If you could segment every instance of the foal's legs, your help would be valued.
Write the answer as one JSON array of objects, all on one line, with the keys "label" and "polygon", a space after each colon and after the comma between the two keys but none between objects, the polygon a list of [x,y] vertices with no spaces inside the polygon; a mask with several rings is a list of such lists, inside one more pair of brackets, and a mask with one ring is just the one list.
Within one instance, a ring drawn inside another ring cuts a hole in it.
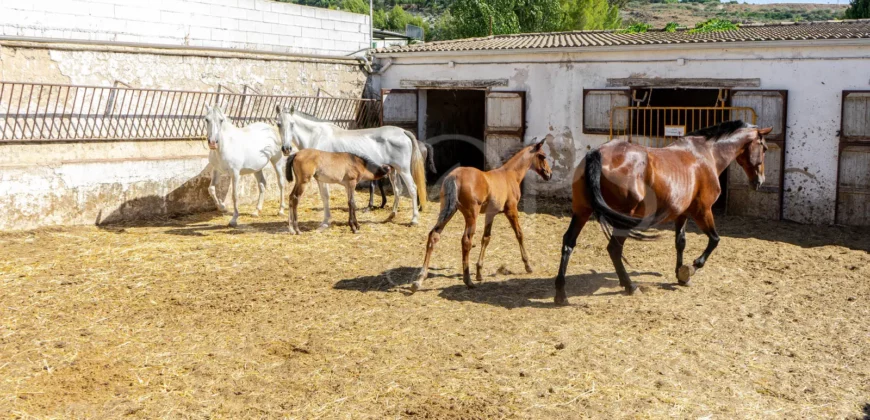
[{"label": "foal's legs", "polygon": [[475,284],[471,281],[469,262],[469,256],[472,246],[473,237],[476,227],[476,221],[479,211],[476,207],[468,210],[463,210],[462,213],[465,218],[466,225],[462,240],[462,254],[463,276],[463,280],[468,288],[476,288]]},{"label": "foal's legs", "polygon": [[691,277],[697,269],[704,267],[706,261],[710,255],[717,246],[720,240],[716,230],[712,209],[707,208],[700,213],[692,216],[701,231],[705,233],[708,237],[708,244],[701,256],[694,261],[692,266],[681,266],[678,270],[678,279],[681,284],[685,285],[689,283]]},{"label": "foal's legs", "polygon": [[380,192],[381,198],[381,205],[378,207],[381,209],[385,208],[387,204],[387,199],[384,188],[384,181],[382,177],[381,179],[380,179],[376,181]]},{"label": "foal's legs", "polygon": [[[378,181],[372,180],[369,185],[369,192],[370,192],[368,208],[370,210],[374,209],[374,201],[375,187],[375,183],[380,181]],[[384,196],[384,200],[385,202],[385,198]]]},{"label": "foal's legs", "polygon": [[308,181],[297,177],[293,190],[292,190],[289,198],[288,225],[288,229],[290,233],[295,235],[300,233],[298,225],[298,206],[300,199],[303,194]]},{"label": "foal's legs", "polygon": [[422,282],[427,278],[431,255],[434,250],[435,246],[440,240],[440,235],[446,225],[452,218],[455,214],[455,210],[451,213],[445,214],[444,211],[446,205],[442,200],[441,209],[438,220],[428,235],[426,252],[422,269],[417,279],[411,284],[411,291],[416,292],[422,286]]},{"label": "foal's legs", "polygon": [[275,170],[277,176],[277,180],[279,191],[279,209],[277,214],[280,216],[285,214],[285,203],[284,198],[285,180],[285,176],[283,166],[285,165],[281,165],[280,160],[272,163]]},{"label": "foal's legs", "polygon": [[528,256],[524,246],[522,229],[520,223],[516,207],[510,207],[506,210],[505,214],[510,224],[514,231],[520,247],[521,255],[527,273],[532,273],[533,270],[530,264]]},{"label": "foal's legs", "polygon": [[331,220],[331,216],[329,206],[329,191],[327,183],[318,181],[318,184],[323,204],[324,217],[320,227],[319,226],[318,231],[322,231],[328,228]]},{"label": "foal's legs", "polygon": [[262,170],[255,172],[255,177],[257,181],[258,185],[259,193],[257,205],[253,216],[257,217],[259,216],[263,206],[265,195],[266,181],[263,173]]},{"label": "foal's legs", "polygon": [[486,249],[490,241],[491,236],[491,232],[493,220],[497,213],[487,212],[485,216],[485,226],[481,244],[481,248],[479,258],[476,267],[476,278],[479,283],[483,281],[482,269],[485,256]]},{"label": "foal's legs", "polygon": [[356,186],[356,182],[352,181],[345,184],[348,201],[348,207],[349,219],[348,224],[354,234],[359,231],[360,227],[356,217],[356,210],[354,194]]},{"label": "foal's legs", "polygon": [[563,237],[562,251],[559,270],[555,282],[556,294],[553,301],[558,305],[568,305],[567,296],[565,290],[565,278],[568,264],[578,237],[590,216],[591,212],[583,212],[585,213],[573,215],[568,228]]},{"label": "foal's legs", "polygon": [[233,205],[234,211],[233,216],[230,222],[229,221],[229,226],[233,227],[237,227],[237,220],[239,215],[238,206],[238,190],[240,179],[240,173],[237,171],[233,171],[232,176],[232,191]]},{"label": "foal's legs", "polygon": [[209,194],[214,201],[218,210],[222,212],[226,212],[226,207],[218,198],[216,194],[216,185],[219,179],[220,173],[217,169],[212,170],[212,175],[208,189]]},{"label": "foal's legs", "polygon": [[612,235],[607,248],[609,254],[616,271],[620,284],[625,290],[627,294],[632,295],[637,289],[637,285],[632,283],[623,264],[622,255],[624,250],[623,246],[627,238],[624,236],[620,236]]}]

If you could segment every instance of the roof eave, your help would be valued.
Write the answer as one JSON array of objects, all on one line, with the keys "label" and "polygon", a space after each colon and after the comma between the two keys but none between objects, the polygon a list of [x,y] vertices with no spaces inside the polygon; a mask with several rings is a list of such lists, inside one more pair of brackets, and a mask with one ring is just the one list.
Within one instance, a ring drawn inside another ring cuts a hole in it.
[{"label": "roof eave", "polygon": [[373,52],[375,58],[406,58],[458,56],[496,56],[526,54],[547,54],[601,52],[623,52],[661,50],[681,50],[704,49],[792,47],[862,46],[870,45],[870,38],[849,38],[843,39],[784,40],[780,41],[752,41],[734,42],[655,44],[579,47],[501,49],[477,50],[396,52]]}]

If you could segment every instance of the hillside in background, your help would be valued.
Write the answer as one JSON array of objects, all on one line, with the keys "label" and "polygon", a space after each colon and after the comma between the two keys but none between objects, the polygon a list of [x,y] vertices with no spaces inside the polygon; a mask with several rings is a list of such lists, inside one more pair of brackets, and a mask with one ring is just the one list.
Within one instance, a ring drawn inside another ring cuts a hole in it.
[{"label": "hillside in background", "polygon": [[848,5],[820,4],[767,4],[763,5],[707,2],[703,3],[665,3],[629,2],[620,8],[620,13],[625,23],[640,22],[651,24],[653,28],[663,28],[668,22],[676,22],[683,26],[692,27],[696,24],[714,18],[722,19],[742,23],[759,23],[805,21],[817,21],[841,19]]}]

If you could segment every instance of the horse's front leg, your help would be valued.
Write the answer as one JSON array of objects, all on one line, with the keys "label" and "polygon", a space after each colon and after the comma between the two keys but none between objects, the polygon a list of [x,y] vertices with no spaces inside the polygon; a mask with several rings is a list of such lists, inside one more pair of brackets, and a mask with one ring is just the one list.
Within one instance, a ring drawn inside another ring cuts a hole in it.
[{"label": "horse's front leg", "polygon": [[217,169],[213,169],[210,184],[208,190],[209,194],[214,201],[218,210],[221,212],[226,212],[226,207],[221,200],[219,200],[216,194],[216,185],[219,179],[220,173]]},{"label": "horse's front leg", "polygon": [[375,184],[376,180],[371,180],[369,186],[369,200],[367,209],[369,210],[373,210],[374,208],[374,204]]},{"label": "horse's front leg", "polygon": [[688,271],[680,271],[683,266],[683,257],[686,244],[685,230],[687,222],[687,216],[679,216],[675,222],[675,238],[676,260],[676,265],[675,272],[679,283],[683,285],[688,285],[688,277],[683,278],[682,276],[688,274]]},{"label": "horse's front leg", "polygon": [[523,233],[521,227],[518,215],[518,211],[515,206],[511,206],[505,213],[508,220],[515,233],[517,241],[518,241],[521,253],[521,257],[524,263],[527,273],[532,273],[533,269],[531,265],[526,251],[524,247]]},{"label": "horse's front leg", "polygon": [[485,216],[485,226],[482,239],[480,253],[478,261],[476,265],[476,279],[479,283],[483,281],[483,277],[482,272],[485,255],[486,250],[491,238],[491,232],[493,220],[496,214],[497,213],[487,212]]},{"label": "horse's front leg", "polygon": [[233,171],[232,176],[232,187],[233,209],[233,216],[230,222],[229,221],[229,226],[233,227],[237,227],[237,220],[239,216],[238,205],[238,190],[240,179],[240,175],[238,171]]},{"label": "horse's front leg", "polygon": [[324,182],[318,181],[318,184],[323,205],[324,217],[320,227],[316,230],[322,231],[328,228],[331,220],[331,217],[329,205],[329,193],[328,184]]},{"label": "horse's front leg", "polygon": [[301,179],[297,179],[289,198],[288,225],[288,229],[290,233],[295,235],[300,233],[298,225],[298,205],[305,188],[307,182]]},{"label": "horse's front leg", "polygon": [[379,207],[381,209],[385,208],[387,204],[387,199],[384,188],[384,181],[382,177],[381,179],[377,180],[377,186],[378,186],[381,197],[381,203]]},{"label": "horse's front leg", "polygon": [[348,213],[349,217],[348,224],[351,229],[353,233],[357,233],[360,228],[356,215],[355,196],[355,192],[356,182],[348,182],[345,186],[347,194],[348,202]]},{"label": "horse's front leg", "polygon": [[692,216],[701,231],[705,233],[708,237],[708,244],[701,256],[694,261],[692,266],[681,266],[678,270],[678,279],[681,285],[688,285],[693,274],[699,269],[703,268],[710,255],[718,245],[720,239],[716,230],[712,209],[709,208],[704,210],[701,214]]},{"label": "horse's front leg", "polygon": [[590,216],[591,212],[585,210],[580,213],[575,212],[563,237],[562,248],[559,271],[555,280],[555,284],[556,294],[554,298],[555,305],[567,305],[568,301],[565,289],[567,267],[578,237]]},{"label": "horse's front leg", "polygon": [[273,162],[273,166],[275,170],[277,176],[277,180],[279,191],[279,209],[277,215],[281,216],[285,214],[285,203],[284,198],[285,182],[285,176],[283,168],[279,161],[277,162]]},{"label": "horse's front leg", "polygon": [[259,192],[257,205],[255,210],[252,215],[258,218],[263,207],[265,196],[266,182],[265,177],[261,169],[260,171],[256,172],[255,175],[258,185]]}]

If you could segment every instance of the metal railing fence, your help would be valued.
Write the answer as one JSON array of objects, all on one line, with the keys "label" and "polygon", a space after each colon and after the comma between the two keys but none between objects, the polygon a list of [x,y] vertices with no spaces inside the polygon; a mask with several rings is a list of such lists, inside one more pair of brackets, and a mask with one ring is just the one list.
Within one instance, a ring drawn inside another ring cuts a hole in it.
[{"label": "metal railing fence", "polygon": [[755,125],[757,118],[755,110],[749,107],[667,107],[625,106],[612,108],[610,127],[610,138],[626,140],[630,142],[649,147],[665,147],[678,138],[693,131],[731,120],[741,120]]},{"label": "metal railing fence", "polygon": [[237,93],[150,89],[52,84],[6,82],[0,81],[0,142],[143,140],[150,139],[162,140],[195,139],[205,138],[205,105],[220,105],[235,125],[242,126],[255,122],[274,122],[276,117],[275,105],[286,105],[349,129],[376,127],[380,124],[381,101],[366,99]]}]

